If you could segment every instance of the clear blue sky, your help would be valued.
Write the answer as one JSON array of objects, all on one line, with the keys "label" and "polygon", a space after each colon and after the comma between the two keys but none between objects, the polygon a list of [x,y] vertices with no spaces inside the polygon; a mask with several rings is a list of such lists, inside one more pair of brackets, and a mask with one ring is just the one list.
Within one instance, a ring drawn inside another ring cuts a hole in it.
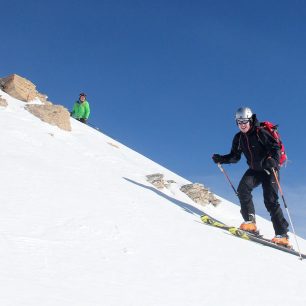
[{"label": "clear blue sky", "polygon": [[[233,118],[236,109],[242,105],[250,106],[261,120],[269,120],[279,124],[281,134],[291,161],[286,169],[282,169],[282,181],[289,208],[300,232],[306,237],[305,221],[306,215],[306,182],[305,163],[306,145],[304,132],[306,89],[306,21],[306,2],[293,0],[223,1],[200,1],[139,0],[37,1],[6,1],[1,4],[1,46],[0,50],[1,66],[1,76],[17,73],[33,81],[41,92],[47,93],[51,101],[71,108],[80,91],[87,92],[92,111],[90,122],[112,137],[192,181],[202,182],[220,195],[237,202],[221,173],[211,161],[212,153],[229,153],[233,135],[238,131]],[[236,186],[246,166],[243,159],[238,165],[226,166]],[[260,192],[255,196],[257,211],[263,215],[265,211]]]}]

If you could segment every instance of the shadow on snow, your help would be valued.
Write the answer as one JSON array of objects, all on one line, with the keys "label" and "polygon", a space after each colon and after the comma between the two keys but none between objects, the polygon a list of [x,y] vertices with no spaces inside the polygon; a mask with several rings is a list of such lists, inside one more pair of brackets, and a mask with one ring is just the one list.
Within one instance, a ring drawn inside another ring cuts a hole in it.
[{"label": "shadow on snow", "polygon": [[178,200],[167,195],[158,190],[153,187],[144,185],[131,179],[124,177],[122,178],[125,179],[125,180],[138,186],[149,190],[164,198],[173,204],[178,206],[184,210],[185,211],[199,217],[203,214],[203,211],[202,211],[191,205]]}]

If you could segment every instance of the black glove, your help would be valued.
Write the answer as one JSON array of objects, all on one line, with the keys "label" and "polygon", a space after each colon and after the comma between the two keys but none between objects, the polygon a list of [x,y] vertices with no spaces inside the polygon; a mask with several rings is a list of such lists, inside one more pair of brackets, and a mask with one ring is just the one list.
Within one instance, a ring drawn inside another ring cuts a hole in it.
[{"label": "black glove", "polygon": [[217,154],[213,154],[212,158],[213,160],[216,164],[219,163],[221,164],[225,162],[225,158],[221,155]]},{"label": "black glove", "polygon": [[278,168],[278,164],[276,160],[271,157],[268,157],[264,162],[263,168],[266,169],[276,168],[276,169]]},{"label": "black glove", "polygon": [[80,121],[85,124],[87,124],[87,119],[83,118],[81,118]]}]

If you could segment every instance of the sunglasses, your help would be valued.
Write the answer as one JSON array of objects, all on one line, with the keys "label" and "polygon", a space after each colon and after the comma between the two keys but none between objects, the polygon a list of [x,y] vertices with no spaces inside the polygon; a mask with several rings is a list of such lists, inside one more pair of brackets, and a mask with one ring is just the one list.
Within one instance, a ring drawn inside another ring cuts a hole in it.
[{"label": "sunglasses", "polygon": [[248,119],[238,119],[237,122],[238,125],[246,124],[250,122],[250,120]]}]

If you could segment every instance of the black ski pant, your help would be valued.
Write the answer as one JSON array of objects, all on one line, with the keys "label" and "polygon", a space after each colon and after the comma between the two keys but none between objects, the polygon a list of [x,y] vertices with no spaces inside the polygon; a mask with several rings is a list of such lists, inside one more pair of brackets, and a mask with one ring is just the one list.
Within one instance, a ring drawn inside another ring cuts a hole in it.
[{"label": "black ski pant", "polygon": [[[263,194],[265,206],[270,214],[274,229],[276,235],[282,235],[288,233],[288,223],[284,217],[282,210],[278,201],[278,186],[273,173],[269,174],[264,171],[257,171],[250,169],[248,169],[243,176],[239,184],[237,191],[240,202],[241,208],[241,214],[245,221],[252,221],[250,215],[255,215],[255,210],[251,194],[253,189],[261,184],[263,189]],[[279,173],[277,170],[277,174],[279,177]]]},{"label": "black ski pant", "polygon": [[77,120],[85,124],[87,124],[87,119],[84,118],[81,118],[77,119]]}]

